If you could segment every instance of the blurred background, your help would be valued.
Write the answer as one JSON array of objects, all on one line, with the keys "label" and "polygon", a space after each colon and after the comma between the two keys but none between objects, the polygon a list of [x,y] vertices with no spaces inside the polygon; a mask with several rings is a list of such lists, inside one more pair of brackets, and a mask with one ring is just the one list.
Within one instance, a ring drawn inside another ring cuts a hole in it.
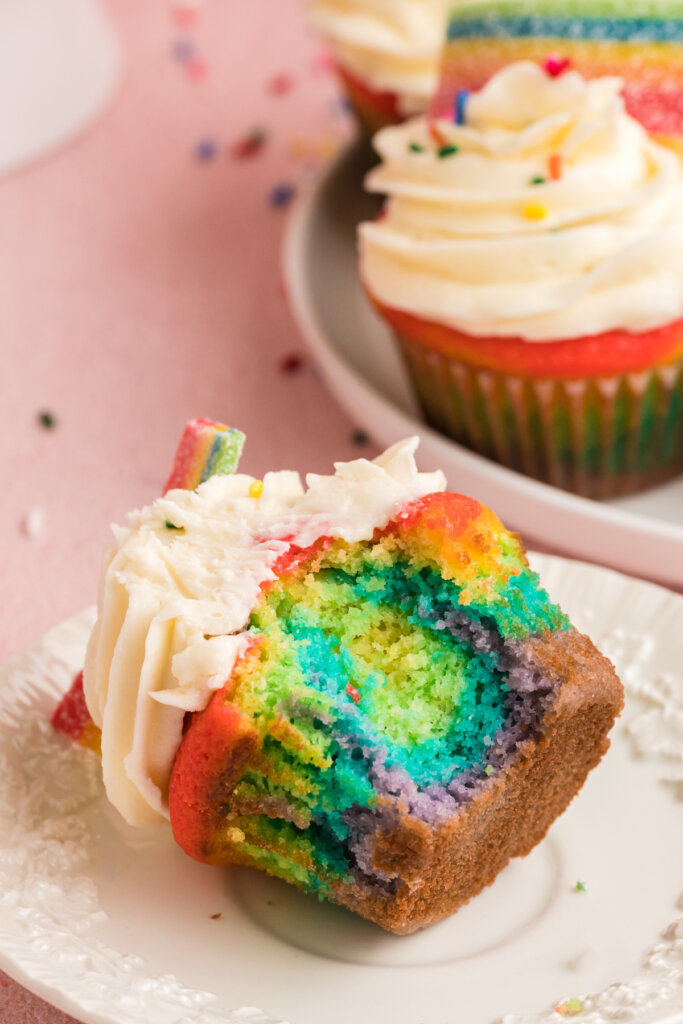
[{"label": "blurred background", "polygon": [[167,0],[2,0],[0,34],[17,59],[6,62],[3,94],[15,98],[12,111],[4,104],[6,150],[0,150],[0,340],[4,360],[0,383],[0,462],[5,480],[0,517],[0,657],[5,658],[38,638],[46,629],[92,603],[107,526],[160,493],[185,420],[202,415],[240,426],[249,436],[242,467],[257,476],[272,467],[329,472],[331,460],[375,454],[378,449],[330,399],[302,350],[281,283],[280,245],[290,206],[354,130],[325,53],[304,25],[302,0],[171,2]]}]

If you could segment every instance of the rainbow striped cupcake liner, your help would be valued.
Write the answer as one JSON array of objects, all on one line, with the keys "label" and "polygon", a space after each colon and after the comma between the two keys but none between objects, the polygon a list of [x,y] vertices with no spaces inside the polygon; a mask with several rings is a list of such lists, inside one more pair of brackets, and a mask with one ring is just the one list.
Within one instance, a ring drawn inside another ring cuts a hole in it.
[{"label": "rainbow striped cupcake liner", "polygon": [[428,424],[461,444],[509,468],[571,492],[590,498],[607,498],[643,490],[683,472],[683,358],[670,365],[660,365],[646,371],[601,378],[563,380],[517,376],[471,366],[423,346],[402,334],[397,336],[406,365]]}]

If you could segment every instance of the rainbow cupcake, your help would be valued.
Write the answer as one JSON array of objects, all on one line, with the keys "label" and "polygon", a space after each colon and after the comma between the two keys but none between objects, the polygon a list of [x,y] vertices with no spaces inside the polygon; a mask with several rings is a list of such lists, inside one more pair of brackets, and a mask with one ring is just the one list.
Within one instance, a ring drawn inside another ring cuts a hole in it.
[{"label": "rainbow cupcake", "polygon": [[308,9],[310,22],[329,45],[340,77],[360,123],[369,136],[381,128],[427,110],[438,86],[440,57],[448,18],[449,0],[393,0],[389,5],[383,0],[311,0]]},{"label": "rainbow cupcake", "polygon": [[627,113],[641,122],[648,132],[681,148],[683,144],[683,3],[679,0],[482,0],[466,1],[452,7],[440,87],[432,112],[438,116],[450,111],[459,90],[478,90],[506,64],[528,59],[546,67],[551,74],[559,74],[569,66],[587,78],[620,76]]},{"label": "rainbow cupcake", "polygon": [[619,78],[584,80],[576,71],[521,62],[499,71],[479,93],[458,92],[450,118],[418,119],[380,133],[374,142],[383,163],[367,179],[369,189],[389,196],[381,218],[360,228],[361,276],[372,301],[394,330],[428,422],[461,443],[509,467],[588,497],[607,497],[644,488],[683,472],[683,166],[677,153],[655,142],[624,109]]},{"label": "rainbow cupcake", "polygon": [[[443,919],[491,882],[511,857],[528,853],[579,789],[608,746],[606,737],[623,699],[613,668],[552,603],[529,568],[520,542],[478,501],[445,491],[442,473],[418,474],[414,439],[395,446],[378,459],[337,465],[334,476],[309,476],[304,489],[296,473],[269,473],[261,482],[242,475],[211,477],[193,491],[174,490],[130,518],[129,528],[117,531],[103,573],[96,624],[85,666],[85,694],[91,717],[100,729],[104,781],[111,801],[134,826],[170,822],[176,841],[190,856],[214,865],[237,864],[259,868],[322,898],[344,905],[395,933],[407,933]],[[54,723],[75,738],[87,735],[76,711],[83,706],[78,683]]]}]

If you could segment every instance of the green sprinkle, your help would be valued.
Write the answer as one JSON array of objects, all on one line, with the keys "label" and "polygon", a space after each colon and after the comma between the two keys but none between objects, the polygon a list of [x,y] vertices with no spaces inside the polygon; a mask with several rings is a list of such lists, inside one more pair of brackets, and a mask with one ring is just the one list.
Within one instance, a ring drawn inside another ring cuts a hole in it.
[{"label": "green sprinkle", "polygon": [[52,412],[46,410],[40,412],[38,418],[41,426],[48,430],[53,429],[56,425],[56,418]]},{"label": "green sprinkle", "polygon": [[585,883],[581,881],[576,881],[575,891],[579,892],[583,892],[582,893],[587,891]]},{"label": "green sprinkle", "polygon": [[485,769],[485,774],[490,777],[493,773],[494,770],[492,765],[487,765]]},{"label": "green sprinkle", "polygon": [[178,526],[167,520],[165,524],[166,529],[171,530],[184,530],[184,527],[182,527]]},{"label": "green sprinkle", "polygon": [[424,151],[424,147],[420,144],[416,142],[411,142],[409,145],[409,151],[416,153],[420,153]]},{"label": "green sprinkle", "polygon": [[546,184],[548,180],[546,177],[539,175],[531,178],[530,185],[535,186]]},{"label": "green sprinkle", "polygon": [[459,153],[459,148],[457,145],[450,144],[443,146],[439,149],[438,154],[439,158],[443,158]]}]

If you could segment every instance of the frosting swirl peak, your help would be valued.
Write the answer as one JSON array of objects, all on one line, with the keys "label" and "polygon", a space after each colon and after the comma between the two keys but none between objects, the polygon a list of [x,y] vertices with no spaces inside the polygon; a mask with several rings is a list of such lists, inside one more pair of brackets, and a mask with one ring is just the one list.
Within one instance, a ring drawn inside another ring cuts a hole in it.
[{"label": "frosting swirl peak", "polygon": [[644,331],[683,316],[683,177],[680,156],[657,143],[625,112],[619,78],[585,80],[572,70],[554,79],[530,61],[506,67],[479,93],[466,97],[465,124],[420,119],[380,132],[374,141],[383,163],[367,177],[367,188],[389,196],[383,218],[360,226],[361,274],[370,293],[378,303],[479,336],[511,336],[533,341],[561,340],[616,329]]}]

